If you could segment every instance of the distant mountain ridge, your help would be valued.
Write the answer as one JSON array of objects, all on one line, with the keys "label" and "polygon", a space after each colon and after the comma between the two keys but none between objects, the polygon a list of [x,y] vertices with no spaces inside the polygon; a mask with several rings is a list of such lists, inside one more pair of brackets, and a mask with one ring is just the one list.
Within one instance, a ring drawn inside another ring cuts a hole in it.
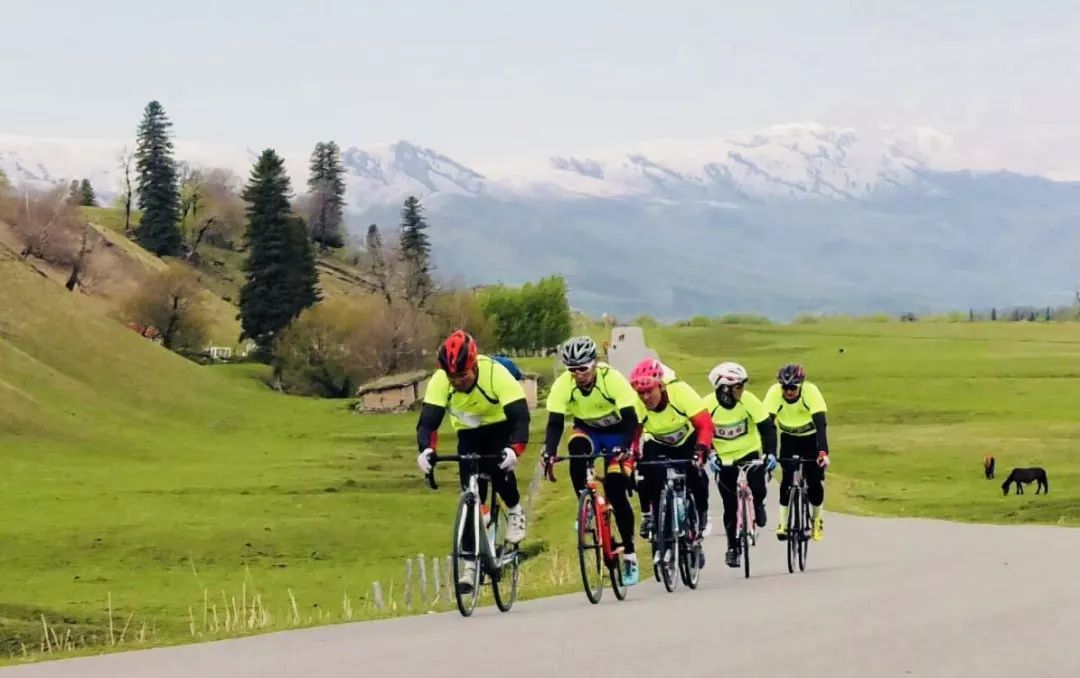
[{"label": "distant mountain ridge", "polygon": [[[936,311],[970,306],[1067,302],[1080,279],[1067,252],[1080,251],[1080,184],[1018,174],[949,169],[941,160],[950,143],[947,136],[926,128],[861,133],[813,124],[780,125],[730,139],[652,142],[623,149],[550,157],[479,172],[435,150],[404,141],[363,149],[343,145],[350,223],[356,233],[372,222],[393,230],[403,198],[418,195],[428,212],[438,271],[469,283],[520,282],[558,271],[568,277],[573,304],[589,312],[648,313],[664,318],[754,310],[780,319],[801,312]],[[0,136],[0,166],[14,183],[42,184],[86,175],[102,197],[116,192],[118,143],[101,140],[39,140]],[[177,142],[177,157],[198,164],[230,167],[245,180],[257,151]],[[283,153],[296,192],[306,191],[307,155]]]}]

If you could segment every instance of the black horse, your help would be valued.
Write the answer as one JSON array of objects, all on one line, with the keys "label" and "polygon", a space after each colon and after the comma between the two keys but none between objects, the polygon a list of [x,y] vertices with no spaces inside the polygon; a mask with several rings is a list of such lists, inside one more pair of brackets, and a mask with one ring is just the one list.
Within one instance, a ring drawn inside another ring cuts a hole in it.
[{"label": "black horse", "polygon": [[1015,482],[1015,494],[1024,494],[1023,484],[1028,484],[1032,482],[1037,482],[1037,486],[1036,495],[1042,491],[1048,494],[1048,483],[1046,471],[1040,467],[1033,467],[1029,468],[1014,468],[1002,484],[1003,495],[1009,494],[1009,484]]}]

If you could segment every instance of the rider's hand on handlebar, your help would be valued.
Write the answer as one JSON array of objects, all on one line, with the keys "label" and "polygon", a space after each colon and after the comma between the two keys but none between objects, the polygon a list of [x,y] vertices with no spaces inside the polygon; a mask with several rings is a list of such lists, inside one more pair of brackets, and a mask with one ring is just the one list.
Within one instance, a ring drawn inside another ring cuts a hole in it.
[{"label": "rider's hand on handlebar", "polygon": [[696,463],[699,468],[703,467],[706,457],[711,451],[711,447],[699,443],[695,445]]},{"label": "rider's hand on handlebar", "polygon": [[823,469],[827,469],[830,464],[829,455],[830,454],[826,451],[823,450],[818,452],[817,462],[819,466]]},{"label": "rider's hand on handlebar", "polygon": [[765,459],[766,471],[771,472],[776,468],[777,464],[777,460],[775,454],[768,454]]},{"label": "rider's hand on handlebar", "polygon": [[504,457],[502,461],[499,465],[499,468],[505,471],[510,472],[516,468],[518,461],[518,455],[513,448],[508,447],[504,449]]},{"label": "rider's hand on handlebar", "polygon": [[432,467],[431,458],[436,452],[431,448],[426,448],[417,456],[417,463],[420,469],[425,475],[431,473]]}]

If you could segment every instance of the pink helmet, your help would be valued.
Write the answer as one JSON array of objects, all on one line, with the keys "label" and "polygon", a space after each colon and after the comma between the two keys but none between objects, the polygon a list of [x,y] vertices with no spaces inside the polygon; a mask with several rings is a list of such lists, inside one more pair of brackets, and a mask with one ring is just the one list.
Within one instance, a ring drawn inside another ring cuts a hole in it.
[{"label": "pink helmet", "polygon": [[629,378],[631,385],[636,392],[647,392],[651,390],[662,383],[663,371],[663,366],[656,358],[645,358],[638,363],[633,369]]}]

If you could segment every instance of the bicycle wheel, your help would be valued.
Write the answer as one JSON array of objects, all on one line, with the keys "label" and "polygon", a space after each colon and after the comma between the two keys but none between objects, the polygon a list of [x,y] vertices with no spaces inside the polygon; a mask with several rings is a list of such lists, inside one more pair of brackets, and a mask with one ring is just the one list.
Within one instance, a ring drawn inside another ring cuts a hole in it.
[{"label": "bicycle wheel", "polygon": [[[474,505],[478,499],[467,492],[460,497],[456,518],[452,551],[454,587],[457,606],[462,616],[469,617],[475,609],[478,599],[480,584],[479,542],[478,527]],[[466,563],[471,563],[473,567],[470,575],[468,587],[470,590],[462,591],[462,575],[467,571]],[[472,533],[473,550],[467,552],[464,547],[466,535]]]},{"label": "bicycle wheel", "polygon": [[512,607],[517,598],[519,575],[519,557],[517,545],[510,544],[505,537],[507,520],[500,520],[501,513],[499,501],[494,501],[491,512],[492,517],[491,528],[494,534],[495,551],[493,555],[495,563],[495,574],[492,578],[492,587],[494,599],[499,610],[507,613]]},{"label": "bicycle wheel", "polygon": [[678,548],[676,510],[670,488],[666,487],[662,490],[658,504],[655,553],[659,554],[659,560],[655,565],[668,592],[673,592],[677,586],[677,582],[675,570],[678,559]]},{"label": "bicycle wheel", "polygon": [[741,505],[740,514],[740,533],[742,554],[744,562],[744,578],[749,578],[750,574],[750,540],[748,524],[749,510],[749,499],[744,495],[740,501]]},{"label": "bicycle wheel", "polygon": [[798,535],[801,534],[799,510],[799,494],[798,489],[793,487],[789,492],[788,514],[787,521],[787,536],[786,540],[787,550],[787,564],[789,573],[794,573],[797,558],[798,540]]},{"label": "bicycle wheel", "polygon": [[690,589],[696,589],[699,582],[700,573],[699,560],[701,546],[700,541],[700,534],[701,528],[697,508],[692,494],[688,493],[685,498],[686,514],[685,522],[686,527],[679,550],[679,556],[680,574],[683,581]]},{"label": "bicycle wheel", "polygon": [[800,495],[802,521],[799,543],[799,549],[798,558],[800,571],[805,571],[808,549],[811,538],[809,533],[812,528],[811,510],[807,491],[802,491]]},{"label": "bicycle wheel", "polygon": [[[625,599],[627,594],[627,587],[622,582],[622,571],[624,562],[622,551],[619,551],[608,564],[608,572],[611,582],[612,589],[617,599],[621,601]],[[609,510],[605,512],[605,520],[609,543],[612,539],[612,518],[613,512]]]},{"label": "bicycle wheel", "polygon": [[603,591],[603,558],[594,503],[592,494],[586,490],[579,494],[578,515],[578,545],[579,561],[582,580],[586,595],[591,603],[596,604],[600,601]]}]

